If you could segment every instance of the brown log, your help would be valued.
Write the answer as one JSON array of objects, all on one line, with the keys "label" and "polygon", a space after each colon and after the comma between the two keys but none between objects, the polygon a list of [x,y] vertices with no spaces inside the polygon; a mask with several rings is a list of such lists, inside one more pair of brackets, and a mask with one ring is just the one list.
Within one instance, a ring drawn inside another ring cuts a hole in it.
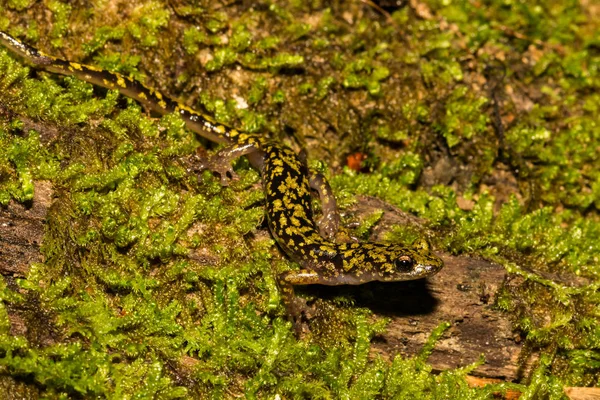
[{"label": "brown log", "polygon": [[40,249],[44,233],[45,219],[52,200],[52,185],[48,182],[39,181],[35,185],[34,198],[30,205],[24,205],[11,201],[7,207],[0,207],[0,274],[23,277],[27,274],[30,264],[36,262],[41,262],[43,259]]},{"label": "brown log", "polygon": [[571,387],[565,388],[565,393],[570,400],[600,400],[600,388]]},{"label": "brown log", "polygon": [[[519,381],[527,368],[520,365],[519,357],[521,353],[520,336],[513,331],[508,315],[494,307],[495,298],[507,275],[504,267],[479,258],[441,254],[445,267],[436,275],[425,280],[382,284],[378,283],[368,284],[356,289],[357,305],[369,307],[377,314],[391,318],[387,331],[374,345],[374,351],[387,358],[399,353],[407,357],[418,353],[434,328],[444,321],[453,324],[437,344],[428,360],[436,370],[461,367],[476,362],[482,354],[485,358],[485,364],[477,368],[472,374],[482,377],[502,379],[508,381]],[[389,231],[391,225],[397,225],[423,229],[424,222],[378,199],[362,196],[354,212],[358,215],[368,215],[377,210],[384,210],[384,215],[372,235],[375,240],[383,240],[382,233]]]},{"label": "brown log", "polygon": [[[470,387],[483,387],[490,384],[502,383],[502,381],[498,379],[487,378],[483,378],[472,376],[466,376],[466,380]],[[521,392],[514,390],[508,390],[502,399],[507,400],[516,400],[520,398]]]},{"label": "brown log", "polygon": [[514,381],[519,379],[518,360],[521,348],[517,336],[513,333],[508,316],[493,307],[494,298],[505,276],[504,268],[480,259],[442,255],[445,265],[441,272],[425,281],[403,282],[381,290],[388,293],[382,293],[383,298],[388,298],[387,304],[381,313],[392,318],[383,342],[375,345],[384,354],[398,353],[409,356],[418,352],[428,338],[429,333],[443,321],[451,322],[452,327],[437,344],[429,360],[435,369],[441,370],[463,366],[476,362],[482,354],[485,358],[485,364],[477,368],[475,373],[483,377],[498,378]]}]

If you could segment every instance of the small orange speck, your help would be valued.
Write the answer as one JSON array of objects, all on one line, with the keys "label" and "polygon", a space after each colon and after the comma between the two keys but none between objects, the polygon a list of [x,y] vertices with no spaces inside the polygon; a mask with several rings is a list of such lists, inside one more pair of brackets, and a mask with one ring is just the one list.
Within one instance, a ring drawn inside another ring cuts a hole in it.
[{"label": "small orange speck", "polygon": [[347,156],[346,160],[347,166],[353,170],[357,171],[361,171],[363,168],[363,161],[367,160],[367,155],[361,152],[356,152]]}]

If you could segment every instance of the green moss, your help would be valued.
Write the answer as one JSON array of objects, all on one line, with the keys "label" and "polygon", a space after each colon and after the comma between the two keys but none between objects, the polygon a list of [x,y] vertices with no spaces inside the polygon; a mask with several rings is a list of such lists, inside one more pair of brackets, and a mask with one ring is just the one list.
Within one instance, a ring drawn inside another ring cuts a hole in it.
[{"label": "green moss", "polygon": [[145,75],[138,70],[138,65],[141,59],[139,56],[129,56],[122,54],[111,54],[107,55],[100,55],[94,58],[94,64],[102,68],[113,72],[117,72],[125,76],[128,76],[139,81],[144,81]]},{"label": "green moss", "polygon": [[199,49],[199,44],[206,43],[207,39],[206,35],[197,27],[191,27],[184,30],[183,43],[187,53],[191,55],[195,54]]},{"label": "green moss", "polygon": [[266,61],[266,65],[271,68],[275,69],[288,68],[292,68],[300,66],[304,63],[304,57],[300,55],[285,53],[284,51],[283,53],[279,53],[272,58]]},{"label": "green moss", "polygon": [[83,51],[87,54],[91,54],[95,52],[104,46],[108,41],[113,40],[117,40],[122,39],[125,34],[125,28],[120,26],[114,27],[103,26],[98,28],[94,33],[94,37],[87,43],[83,44]]},{"label": "green moss", "polygon": [[159,1],[151,1],[134,8],[131,16],[132,20],[127,24],[127,28],[130,34],[135,38],[140,41],[143,46],[157,46],[159,31],[168,24],[171,14],[168,9]]},{"label": "green moss", "polygon": [[256,42],[256,48],[260,50],[272,50],[276,49],[281,40],[279,37],[273,36],[268,36]]},{"label": "green moss", "polygon": [[307,37],[310,32],[312,28],[311,28],[310,24],[304,23],[292,23],[286,27],[287,33],[291,36],[290,40],[299,40]]},{"label": "green moss", "polygon": [[388,68],[384,66],[379,66],[366,59],[360,59],[355,62],[351,63],[344,69],[342,85],[347,88],[353,89],[366,88],[372,96],[376,96],[380,94],[381,88],[381,84],[380,82],[388,77],[390,72]]},{"label": "green moss", "polygon": [[[597,385],[600,330],[597,316],[600,221],[600,173],[597,166],[599,97],[596,25],[575,0],[556,0],[548,3],[488,2],[484,4],[430,0],[431,17],[416,17],[411,6],[393,12],[394,28],[362,1],[326,8],[322,2],[259,5],[249,10],[233,4],[215,12],[208,3],[167,5],[164,1],[146,1],[124,9],[117,20],[108,3],[99,2],[93,14],[59,2],[10,2],[0,12],[0,27],[50,53],[93,64],[141,79],[148,75],[163,90],[207,111],[219,121],[305,147],[331,179],[340,207],[348,208],[360,193],[377,197],[427,221],[426,225],[392,227],[385,236],[388,241],[408,243],[426,234],[437,248],[453,254],[480,255],[503,265],[511,276],[500,291],[496,306],[510,314],[527,347],[543,354],[528,384],[469,388],[463,378],[482,362],[434,375],[426,361],[446,325],[439,326],[422,352],[413,358],[393,357],[391,363],[369,355],[371,339],[385,328],[385,320],[354,306],[349,296],[331,300],[314,299],[319,315],[310,322],[311,334],[299,342],[285,319],[276,274],[297,267],[282,254],[265,231],[259,175],[242,159],[234,165],[239,178],[225,189],[209,171],[193,177],[186,162],[204,141],[189,132],[175,115],[149,119],[138,104],[70,78],[30,71],[0,49],[0,203],[32,201],[36,180],[49,180],[55,191],[43,245],[44,263],[34,264],[16,288],[2,280],[0,287],[0,349],[3,372],[36,387],[44,397],[112,397],[219,398],[228,396],[310,398],[490,398],[509,389],[521,391],[523,398],[562,398],[561,385]],[[53,332],[52,341],[12,334],[9,314],[18,312],[33,322],[27,327]],[[346,155],[358,151],[368,154],[369,174],[339,169]],[[353,233],[366,238],[382,215],[375,211]],[[500,60],[504,70],[498,83],[484,72]],[[502,134],[494,131],[496,97],[503,124]],[[461,197],[473,200],[473,209],[461,209],[456,202]],[[499,185],[507,171],[512,168],[508,192]],[[438,172],[447,164],[457,171],[451,178]],[[573,285],[569,276],[577,276],[584,283]],[[149,383],[143,393],[139,380]]]},{"label": "green moss", "polygon": [[56,48],[61,48],[64,44],[62,39],[64,35],[68,28],[68,19],[73,8],[68,4],[66,4],[56,0],[48,1],[48,10],[52,12],[54,20],[52,30],[50,34],[52,46]]},{"label": "green moss", "polygon": [[321,100],[327,96],[332,86],[335,82],[335,78],[333,77],[326,77],[321,79],[320,79],[318,83],[317,82],[316,94],[315,94],[317,99]]},{"label": "green moss", "polygon": [[220,31],[226,27],[228,19],[226,14],[223,12],[212,12],[207,19],[206,24],[206,28],[212,33],[216,33]]},{"label": "green moss", "polygon": [[205,66],[207,71],[215,71],[220,69],[227,65],[234,63],[236,60],[236,53],[233,49],[229,48],[221,48],[216,50],[213,56],[213,59],[207,62]]},{"label": "green moss", "polygon": [[8,8],[16,9],[14,10],[20,11],[24,10],[30,7],[33,2],[32,0],[8,0],[6,4]]},{"label": "green moss", "polygon": [[364,240],[368,240],[370,233],[371,229],[377,224],[383,215],[383,210],[377,210],[365,218],[357,228],[355,231],[356,236]]},{"label": "green moss", "polygon": [[265,95],[267,87],[268,81],[263,77],[259,77],[254,83],[251,88],[249,92],[248,103],[252,105],[257,103],[262,100]]},{"label": "green moss", "polygon": [[[6,31],[8,28],[10,24],[10,22],[9,18],[3,15],[1,16],[0,17],[0,29],[3,29],[1,30]],[[4,10],[1,6],[0,8],[0,14],[4,14],[5,11]]]},{"label": "green moss", "polygon": [[[81,344],[61,345],[51,346],[43,350],[31,349],[25,343],[19,342],[8,343],[4,342],[2,348],[10,346],[11,352],[2,358],[2,366],[16,375],[28,375],[35,376],[36,383],[52,389],[46,391],[46,395],[54,397],[64,395],[69,391],[74,391],[84,395],[92,396],[113,395],[118,397],[125,396],[161,397],[170,399],[186,397],[187,392],[186,388],[174,386],[172,380],[165,375],[164,367],[155,359],[149,358],[145,360],[140,359],[131,363],[124,363],[114,362],[119,357],[115,355],[109,355],[101,349],[82,348]],[[135,380],[141,380],[145,382],[143,390],[130,384]],[[112,376],[111,383],[107,385],[107,376]]]},{"label": "green moss", "polygon": [[446,110],[445,115],[436,127],[446,139],[447,144],[451,148],[457,145],[463,141],[462,139],[471,139],[476,135],[481,135],[488,129],[489,123],[489,119],[482,111],[483,106],[487,103],[487,99],[483,98],[472,98],[467,88],[462,86],[454,90],[451,94],[446,105]]}]

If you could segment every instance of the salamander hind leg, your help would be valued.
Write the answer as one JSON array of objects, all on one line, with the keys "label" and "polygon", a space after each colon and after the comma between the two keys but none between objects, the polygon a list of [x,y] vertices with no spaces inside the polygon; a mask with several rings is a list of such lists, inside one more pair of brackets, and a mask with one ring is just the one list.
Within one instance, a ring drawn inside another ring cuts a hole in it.
[{"label": "salamander hind leg", "polygon": [[320,233],[323,237],[331,239],[334,238],[337,233],[339,228],[340,218],[337,208],[337,203],[332,190],[329,184],[323,175],[312,170],[311,169],[309,177],[309,186],[318,193],[322,208],[323,215],[317,222]]}]

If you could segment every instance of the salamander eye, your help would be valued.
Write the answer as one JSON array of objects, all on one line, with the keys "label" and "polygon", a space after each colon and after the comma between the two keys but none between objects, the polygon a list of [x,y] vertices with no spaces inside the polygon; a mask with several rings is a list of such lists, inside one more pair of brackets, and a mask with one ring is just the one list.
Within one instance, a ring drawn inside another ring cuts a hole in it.
[{"label": "salamander eye", "polygon": [[414,262],[411,257],[405,256],[401,257],[395,261],[395,264],[398,269],[404,270],[408,270],[413,266]]}]

